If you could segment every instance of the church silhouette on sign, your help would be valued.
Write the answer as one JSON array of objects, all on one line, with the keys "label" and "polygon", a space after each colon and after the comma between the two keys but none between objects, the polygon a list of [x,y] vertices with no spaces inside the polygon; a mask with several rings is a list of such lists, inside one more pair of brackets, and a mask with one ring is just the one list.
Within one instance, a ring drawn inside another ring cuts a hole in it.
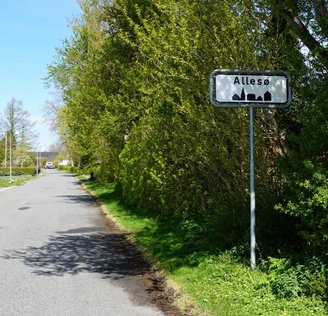
[{"label": "church silhouette on sign", "polygon": [[270,92],[268,91],[265,92],[263,96],[264,97],[260,96],[256,97],[256,95],[250,93],[246,95],[246,94],[243,87],[240,97],[237,93],[232,96],[232,100],[247,101],[252,101],[259,102],[264,101],[268,102],[272,101],[272,96]]}]

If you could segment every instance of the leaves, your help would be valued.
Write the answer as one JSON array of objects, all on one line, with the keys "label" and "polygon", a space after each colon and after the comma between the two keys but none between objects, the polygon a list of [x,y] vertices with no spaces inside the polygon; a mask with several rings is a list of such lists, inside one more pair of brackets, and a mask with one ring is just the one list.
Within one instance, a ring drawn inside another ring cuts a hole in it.
[{"label": "leaves", "polygon": [[[116,182],[127,202],[150,209],[155,213],[185,219],[204,214],[215,214],[217,221],[225,222],[227,218],[233,218],[228,224],[239,234],[244,234],[248,226],[248,210],[249,136],[247,111],[240,109],[218,109],[211,106],[209,100],[209,74],[215,69],[280,69],[289,71],[293,78],[293,104],[288,111],[257,110],[255,120],[257,204],[260,222],[257,226],[261,236],[268,234],[267,239],[274,244],[277,237],[277,244],[287,242],[279,231],[279,222],[287,222],[286,227],[295,226],[288,213],[304,223],[298,229],[320,248],[321,239],[325,234],[325,223],[318,218],[325,215],[326,201],[327,115],[327,74],[320,53],[306,54],[300,42],[301,36],[286,17],[298,17],[324,49],[322,39],[325,33],[323,18],[325,11],[318,1],[243,1],[141,0],[82,0],[83,15],[72,24],[74,35],[58,49],[58,57],[49,68],[49,80],[62,90],[65,107],[58,109],[60,134],[76,163],[106,180]],[[324,234],[315,232],[314,227],[318,219]],[[314,172],[304,166],[303,161],[311,161]],[[280,203],[280,207],[273,208],[274,203]]]}]

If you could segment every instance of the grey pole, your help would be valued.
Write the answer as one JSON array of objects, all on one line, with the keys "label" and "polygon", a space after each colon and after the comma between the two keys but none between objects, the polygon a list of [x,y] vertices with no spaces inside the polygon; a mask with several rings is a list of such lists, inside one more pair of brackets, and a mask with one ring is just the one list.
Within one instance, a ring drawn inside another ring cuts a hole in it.
[{"label": "grey pole", "polygon": [[8,136],[8,132],[7,130],[5,137],[5,155],[4,166],[6,169],[7,165],[7,150]]},{"label": "grey pole", "polygon": [[249,112],[250,134],[250,248],[251,266],[251,270],[255,269],[256,262],[255,249],[256,245],[255,230],[255,175],[254,152],[254,109],[251,104],[249,107]]},{"label": "grey pole", "polygon": [[10,157],[10,183],[12,183],[12,132],[11,130],[9,137],[10,137],[9,139],[9,143],[10,149],[9,147],[10,153],[9,152]]},{"label": "grey pole", "polygon": [[39,175],[38,170],[39,165],[38,158],[38,152],[36,149],[36,176],[38,176]]}]

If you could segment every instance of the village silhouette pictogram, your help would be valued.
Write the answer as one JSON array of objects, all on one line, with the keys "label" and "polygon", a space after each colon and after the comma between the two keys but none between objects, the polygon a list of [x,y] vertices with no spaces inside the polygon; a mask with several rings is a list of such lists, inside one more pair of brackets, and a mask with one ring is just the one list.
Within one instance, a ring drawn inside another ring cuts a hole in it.
[{"label": "village silhouette pictogram", "polygon": [[256,96],[255,94],[251,93],[250,93],[246,95],[244,88],[243,88],[241,92],[241,95],[235,94],[232,96],[232,100],[247,101],[255,101],[259,102],[264,101],[272,101],[272,97],[270,92],[268,91],[265,92],[263,96]]}]

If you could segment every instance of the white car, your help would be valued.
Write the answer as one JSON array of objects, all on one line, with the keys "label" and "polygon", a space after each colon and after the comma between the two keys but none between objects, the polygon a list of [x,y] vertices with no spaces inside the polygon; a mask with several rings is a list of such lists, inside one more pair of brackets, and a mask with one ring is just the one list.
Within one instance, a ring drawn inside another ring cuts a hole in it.
[{"label": "white car", "polygon": [[53,163],[48,161],[48,162],[45,163],[45,169],[54,169],[55,168]]}]

